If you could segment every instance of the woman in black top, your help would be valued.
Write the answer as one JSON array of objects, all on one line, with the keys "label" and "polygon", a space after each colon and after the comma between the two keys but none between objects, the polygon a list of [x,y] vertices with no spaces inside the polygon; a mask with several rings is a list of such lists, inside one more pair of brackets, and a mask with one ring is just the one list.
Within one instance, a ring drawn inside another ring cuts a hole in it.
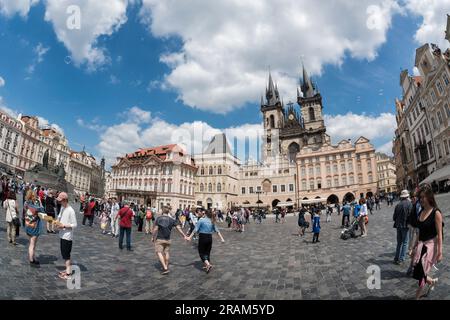
[{"label": "woman in black top", "polygon": [[[46,214],[54,219],[55,217],[55,199],[53,195],[53,191],[49,189],[46,197],[45,200],[45,212]],[[54,230],[54,226],[52,222],[48,221],[47,224],[47,233],[56,233]]]},{"label": "woman in black top", "polygon": [[437,207],[432,188],[426,187],[420,191],[420,202],[423,209],[420,214],[417,222],[417,226],[419,230],[419,235],[415,245],[415,249],[413,277],[417,280],[419,280],[419,287],[416,293],[416,299],[420,299],[422,296],[422,291],[426,283],[429,286],[427,294],[433,289],[439,278],[432,279],[429,274],[434,265],[442,260],[443,256],[442,252],[443,252],[442,242],[443,238],[443,220],[441,211]]}]

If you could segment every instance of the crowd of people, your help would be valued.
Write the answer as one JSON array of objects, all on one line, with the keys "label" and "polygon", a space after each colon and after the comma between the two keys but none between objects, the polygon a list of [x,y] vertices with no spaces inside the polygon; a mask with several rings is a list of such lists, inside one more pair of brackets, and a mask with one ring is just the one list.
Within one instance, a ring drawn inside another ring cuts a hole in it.
[{"label": "crowd of people", "polygon": [[[157,258],[161,264],[161,273],[165,275],[169,273],[169,264],[171,241],[171,231],[175,228],[186,241],[196,241],[199,256],[206,274],[212,269],[211,256],[213,240],[212,236],[215,232],[223,243],[225,241],[217,225],[224,222],[228,229],[238,232],[245,232],[245,227],[250,221],[250,216],[257,225],[266,219],[267,209],[239,208],[228,209],[225,214],[221,210],[189,207],[177,210],[173,215],[169,207],[163,207],[159,213],[155,207],[139,205],[126,201],[120,202],[115,199],[97,199],[87,194],[79,198],[79,213],[83,215],[81,225],[93,228],[99,224],[101,233],[118,239],[118,248],[124,250],[124,243],[128,251],[133,251],[131,240],[132,227],[134,222],[138,231],[151,236]],[[72,276],[71,255],[74,230],[78,227],[75,210],[70,205],[67,193],[49,189],[42,186],[20,183],[3,177],[1,181],[0,197],[5,214],[7,239],[12,246],[17,245],[16,239],[20,234],[20,229],[24,227],[28,240],[28,258],[30,266],[37,268],[41,265],[36,258],[36,248],[44,226],[49,235],[58,233],[61,255],[65,264],[65,270],[57,275],[62,279],[68,280]],[[442,213],[437,206],[432,187],[427,184],[411,193],[404,189],[399,196],[400,200],[394,210],[393,220],[397,233],[397,243],[394,264],[401,265],[410,257],[407,273],[419,281],[419,287],[416,293],[417,300],[424,296],[424,287],[428,286],[427,294],[434,288],[439,279],[431,276],[436,264],[442,260],[443,229],[444,225]],[[302,206],[298,212],[298,236],[303,237],[308,229],[312,234],[312,243],[320,243],[321,216],[326,216],[326,222],[331,222],[331,215],[342,215],[341,227],[359,229],[361,237],[367,237],[369,215],[381,209],[380,202],[385,200],[388,207],[393,205],[395,197],[388,195],[384,197],[376,196],[345,202],[341,204],[314,204]],[[272,212],[275,218],[274,223],[286,223],[287,210],[275,208]],[[16,195],[21,193],[23,198],[21,215]]]}]

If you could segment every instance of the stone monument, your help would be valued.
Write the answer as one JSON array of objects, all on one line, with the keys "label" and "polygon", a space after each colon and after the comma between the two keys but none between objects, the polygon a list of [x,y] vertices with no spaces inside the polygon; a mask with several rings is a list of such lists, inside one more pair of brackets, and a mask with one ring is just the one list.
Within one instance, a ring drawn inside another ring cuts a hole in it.
[{"label": "stone monument", "polygon": [[70,183],[66,181],[65,176],[66,174],[63,162],[56,166],[51,166],[49,163],[49,151],[47,150],[44,154],[42,164],[37,164],[36,166],[25,172],[24,178],[25,182],[43,186],[54,190],[66,192],[70,195],[74,195],[74,188]]}]

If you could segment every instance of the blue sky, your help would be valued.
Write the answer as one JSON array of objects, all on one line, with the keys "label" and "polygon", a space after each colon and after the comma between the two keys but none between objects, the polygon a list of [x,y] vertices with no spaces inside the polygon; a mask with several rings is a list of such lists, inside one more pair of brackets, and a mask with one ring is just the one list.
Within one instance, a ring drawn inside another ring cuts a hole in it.
[{"label": "blue sky", "polygon": [[[0,75],[5,83],[0,89],[0,105],[17,113],[37,115],[62,128],[73,149],[81,149],[84,144],[88,151],[99,157],[114,157],[111,147],[105,148],[109,141],[105,136],[109,128],[119,132],[124,124],[135,124],[125,129],[136,128],[140,142],[123,141],[114,148],[119,155],[139,146],[143,147],[165,142],[159,135],[153,140],[149,130],[157,120],[162,128],[167,123],[167,130],[180,125],[200,121],[218,129],[260,124],[262,118],[259,109],[260,94],[264,92],[265,79],[247,96],[243,95],[245,84],[241,84],[235,99],[228,83],[233,77],[224,78],[223,96],[202,105],[198,102],[218,93],[207,87],[203,90],[201,80],[198,88],[193,88],[197,79],[193,74],[191,86],[174,77],[175,71],[181,71],[182,63],[168,63],[164,58],[181,52],[185,54],[184,59],[197,59],[186,47],[188,35],[171,30],[166,31],[157,25],[158,8],[152,7],[152,22],[144,23],[141,4],[129,4],[126,11],[126,22],[117,25],[115,30],[97,36],[91,45],[102,49],[107,61],[90,68],[88,62],[82,58],[73,58],[76,43],[58,39],[56,22],[44,19],[49,4],[39,0],[24,14],[17,12],[0,13]],[[350,136],[369,135],[375,146],[387,152],[390,138],[385,132],[366,134],[364,127],[370,126],[370,120],[382,123],[378,129],[384,131],[393,125],[394,99],[401,96],[399,76],[401,68],[408,68],[412,74],[415,48],[420,46],[416,34],[425,18],[419,14],[394,13],[388,27],[383,30],[384,40],[369,44],[377,56],[373,59],[352,49],[343,48],[334,61],[331,53],[319,61],[313,60],[314,50],[305,57],[303,52],[290,52],[288,56],[299,57],[288,63],[265,56],[263,66],[243,68],[243,74],[267,75],[269,64],[282,90],[285,103],[295,98],[296,92],[292,85],[300,73],[300,56],[310,68],[324,98],[324,111],[334,141]],[[355,122],[368,122],[349,132],[344,131],[335,123],[348,116]],[[133,107],[143,112],[143,117],[134,121],[127,110]],[[280,46],[272,49],[276,54],[293,48]],[[229,52],[229,59],[239,59],[239,54]],[[315,41],[321,41],[320,34]],[[336,24],[343,22],[337,18]],[[362,39],[358,44],[365,45]],[[304,41],[307,48],[309,40]],[[249,87],[255,88],[253,82]]]}]

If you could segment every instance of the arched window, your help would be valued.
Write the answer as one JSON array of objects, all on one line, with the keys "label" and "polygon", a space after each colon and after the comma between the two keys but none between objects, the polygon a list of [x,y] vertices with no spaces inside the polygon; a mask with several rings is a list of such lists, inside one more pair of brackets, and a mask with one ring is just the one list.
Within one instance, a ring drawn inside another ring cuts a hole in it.
[{"label": "arched window", "polygon": [[208,185],[208,192],[212,192],[212,185],[210,182]]},{"label": "arched window", "polygon": [[204,175],[205,173],[204,167],[201,167],[201,175]]},{"label": "arched window", "polygon": [[213,166],[209,167],[209,175],[212,175],[213,173],[213,167],[211,167]]},{"label": "arched window", "polygon": [[222,174],[222,168],[220,165],[218,168],[218,173],[219,175]]},{"label": "arched window", "polygon": [[274,115],[270,115],[270,128],[275,128],[275,122]]},{"label": "arched window", "polygon": [[315,114],[314,109],[315,108],[311,107],[309,109],[309,120],[311,121],[315,121]]},{"label": "arched window", "polygon": [[222,187],[220,183],[218,183],[217,186],[217,192],[221,192],[222,191]]},{"label": "arched window", "polygon": [[204,186],[202,182],[200,185],[200,192],[203,192],[204,190]]}]

